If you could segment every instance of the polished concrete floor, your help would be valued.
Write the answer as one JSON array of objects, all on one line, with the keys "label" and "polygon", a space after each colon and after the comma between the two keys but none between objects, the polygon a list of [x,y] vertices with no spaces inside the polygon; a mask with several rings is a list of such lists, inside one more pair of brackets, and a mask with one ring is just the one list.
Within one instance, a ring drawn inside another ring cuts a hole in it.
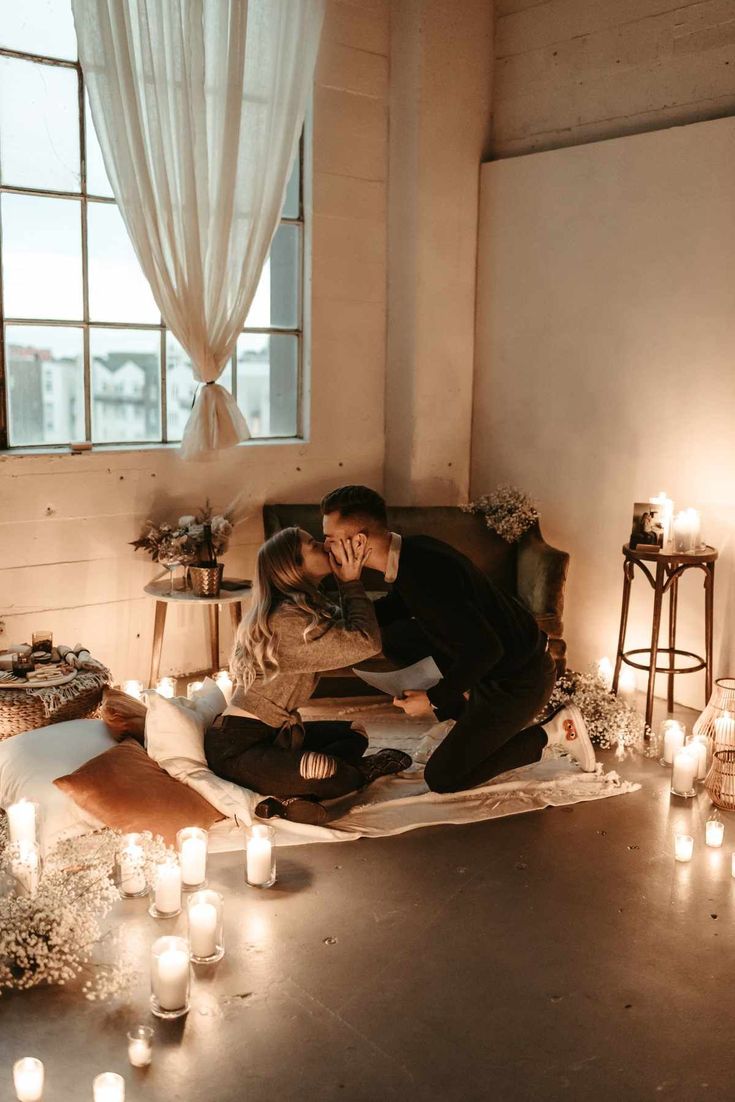
[{"label": "polished concrete floor", "polygon": [[[704,848],[705,795],[687,803],[669,797],[667,772],[652,760],[632,759],[615,768],[643,786],[636,794],[466,826],[433,828],[397,837],[281,850],[278,885],[265,893],[244,888],[239,854],[212,858],[209,882],[227,893],[227,955],[218,966],[197,969],[190,1014],[182,1023],[158,1024],[153,1066],[141,1073],[126,1064],[125,1032],[137,1020],[148,1021],[147,954],[153,923],[139,903],[120,903],[125,941],[140,970],[128,1003],[88,1004],[73,990],[39,990],[0,999],[0,1099],[12,1098],[10,1063],[21,1054],[40,1055],[47,1068],[46,1102],[92,1099],[91,1080],[100,1070],[117,1070],[126,1076],[128,1101],[270,1102],[280,1100],[531,1100],[733,1099],[730,1029],[735,1011],[735,990],[730,980],[735,940],[735,882],[730,873],[730,853],[735,847],[735,816],[726,816],[725,845],[718,851]],[[673,833],[685,829],[696,837],[692,864],[679,866],[673,860]]]}]

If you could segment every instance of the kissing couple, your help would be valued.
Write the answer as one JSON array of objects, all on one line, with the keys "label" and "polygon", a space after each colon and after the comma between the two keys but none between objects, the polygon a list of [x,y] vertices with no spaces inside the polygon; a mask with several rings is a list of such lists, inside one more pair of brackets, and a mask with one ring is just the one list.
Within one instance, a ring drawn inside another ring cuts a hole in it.
[{"label": "kissing couple", "polygon": [[[322,824],[330,817],[324,803],[363,789],[379,777],[402,772],[412,764],[409,755],[389,748],[367,755],[368,739],[360,724],[341,721],[302,721],[299,710],[312,696],[320,673],[359,663],[380,653],[400,667],[432,656],[443,677],[429,692],[408,691],[393,703],[409,715],[456,722],[426,763],[424,776],[428,788],[436,792],[453,792],[475,787],[508,770],[539,761],[548,745],[568,754],[587,772],[595,769],[595,754],[582,717],[575,705],[563,706],[541,725],[534,722],[550,698],[555,682],[555,665],[543,634],[530,612],[450,545],[428,536],[401,536],[390,530],[385,500],[366,486],[344,486],[327,494],[321,502],[324,542],[293,526],[277,532],[260,547],[251,605],[238,630],[230,668],[236,686],[229,706],[204,736],[207,762],[216,774],[265,796],[255,809],[259,817],[281,816],[295,822]],[[367,565],[383,574],[391,591],[373,603],[363,587],[362,570]],[[321,583],[331,574],[337,580],[337,595],[326,592]]]}]

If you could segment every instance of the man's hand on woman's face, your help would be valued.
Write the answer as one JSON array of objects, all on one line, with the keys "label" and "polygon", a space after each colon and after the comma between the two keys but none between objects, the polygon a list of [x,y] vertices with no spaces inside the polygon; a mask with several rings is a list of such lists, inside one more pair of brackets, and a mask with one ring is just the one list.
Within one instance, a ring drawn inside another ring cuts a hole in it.
[{"label": "man's hand on woman's face", "polygon": [[370,556],[371,550],[366,547],[366,538],[359,533],[354,539],[337,540],[333,539],[329,541],[328,549],[332,571],[338,580],[346,582],[360,579],[363,566]]}]

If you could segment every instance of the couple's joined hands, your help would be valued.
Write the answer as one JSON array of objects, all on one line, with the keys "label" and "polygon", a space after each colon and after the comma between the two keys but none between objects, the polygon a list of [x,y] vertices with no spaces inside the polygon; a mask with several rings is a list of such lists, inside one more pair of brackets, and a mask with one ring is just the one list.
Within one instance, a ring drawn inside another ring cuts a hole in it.
[{"label": "couple's joined hands", "polygon": [[359,535],[353,539],[331,539],[327,547],[332,572],[339,581],[347,582],[359,580],[364,566],[371,554],[372,549],[366,546],[367,541],[364,536]]}]

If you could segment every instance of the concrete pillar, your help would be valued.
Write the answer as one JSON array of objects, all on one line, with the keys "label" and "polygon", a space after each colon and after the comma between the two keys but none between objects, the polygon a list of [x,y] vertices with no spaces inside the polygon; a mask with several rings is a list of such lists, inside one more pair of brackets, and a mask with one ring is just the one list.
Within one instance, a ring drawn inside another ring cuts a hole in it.
[{"label": "concrete pillar", "polygon": [[388,501],[398,504],[451,504],[466,499],[468,493],[472,410],[475,283],[478,212],[479,169],[488,141],[491,119],[493,3],[488,0],[393,0],[391,11],[391,69],[388,216],[388,296],[385,487]]}]

